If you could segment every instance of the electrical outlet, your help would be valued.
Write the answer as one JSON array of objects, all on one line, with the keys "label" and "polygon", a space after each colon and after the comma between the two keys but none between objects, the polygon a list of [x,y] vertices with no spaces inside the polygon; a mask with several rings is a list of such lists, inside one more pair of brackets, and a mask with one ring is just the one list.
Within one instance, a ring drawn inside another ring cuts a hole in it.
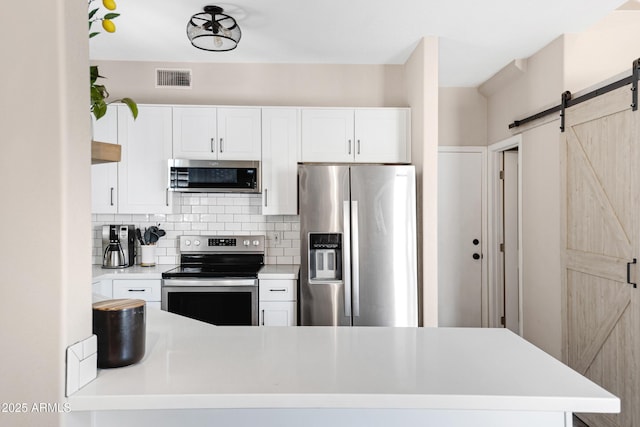
[{"label": "electrical outlet", "polygon": [[275,231],[271,233],[274,246],[279,246],[282,238],[281,232],[277,231]]}]

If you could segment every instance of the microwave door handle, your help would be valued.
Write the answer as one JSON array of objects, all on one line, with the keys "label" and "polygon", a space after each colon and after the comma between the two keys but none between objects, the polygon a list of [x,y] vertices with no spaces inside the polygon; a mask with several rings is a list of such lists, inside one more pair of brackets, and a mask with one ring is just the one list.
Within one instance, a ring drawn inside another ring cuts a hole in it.
[{"label": "microwave door handle", "polygon": [[344,288],[344,315],[347,317],[351,317],[351,307],[352,303],[351,294],[351,265],[350,242],[351,238],[350,233],[350,205],[349,201],[344,201],[343,204],[344,239],[343,244],[343,256],[344,262],[343,266]]}]

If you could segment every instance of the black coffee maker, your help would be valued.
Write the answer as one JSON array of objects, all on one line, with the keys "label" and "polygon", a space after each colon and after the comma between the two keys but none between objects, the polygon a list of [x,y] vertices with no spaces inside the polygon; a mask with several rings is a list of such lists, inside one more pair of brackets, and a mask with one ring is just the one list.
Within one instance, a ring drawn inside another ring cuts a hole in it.
[{"label": "black coffee maker", "polygon": [[102,242],[103,258],[102,267],[115,269],[120,268],[125,268],[134,265],[135,229],[134,225],[104,225],[102,231]]}]

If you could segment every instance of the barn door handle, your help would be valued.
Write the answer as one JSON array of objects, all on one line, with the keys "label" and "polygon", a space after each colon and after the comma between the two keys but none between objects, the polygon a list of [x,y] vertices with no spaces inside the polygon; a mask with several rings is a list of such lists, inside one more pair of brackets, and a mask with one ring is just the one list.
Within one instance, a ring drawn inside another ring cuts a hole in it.
[{"label": "barn door handle", "polygon": [[637,283],[631,282],[631,265],[633,264],[637,264],[637,259],[633,257],[633,261],[627,263],[627,283],[633,285],[634,288],[637,288]]}]

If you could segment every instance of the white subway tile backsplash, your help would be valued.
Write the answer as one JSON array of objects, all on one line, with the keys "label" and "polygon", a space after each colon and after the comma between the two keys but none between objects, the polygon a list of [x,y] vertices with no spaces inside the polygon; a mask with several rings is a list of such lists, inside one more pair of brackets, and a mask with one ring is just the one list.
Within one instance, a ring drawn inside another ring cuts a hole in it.
[{"label": "white subway tile backsplash", "polygon": [[197,206],[192,206],[192,213],[197,214],[207,214],[208,212],[208,207],[205,205],[201,205]]},{"label": "white subway tile backsplash", "polygon": [[[248,194],[174,194],[174,214],[136,214],[132,215],[116,214],[92,214],[93,234],[92,256],[95,264],[102,263],[102,224],[133,224],[144,232],[144,228],[158,224],[167,234],[159,240],[156,249],[156,264],[179,264],[178,236],[189,234],[233,234],[265,235],[267,249],[265,257],[265,264],[300,263],[299,217],[288,215],[261,216],[262,195]],[[277,243],[269,232],[278,232],[280,236]],[[136,242],[136,252],[140,245]]]}]

